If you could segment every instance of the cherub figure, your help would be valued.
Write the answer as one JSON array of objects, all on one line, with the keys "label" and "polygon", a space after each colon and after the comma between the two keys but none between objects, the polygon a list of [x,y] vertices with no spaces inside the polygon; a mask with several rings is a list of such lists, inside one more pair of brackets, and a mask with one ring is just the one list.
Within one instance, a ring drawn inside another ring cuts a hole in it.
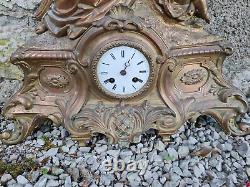
[{"label": "cherub figure", "polygon": [[[74,39],[81,35],[92,23],[101,19],[107,14],[112,7],[121,2],[121,0],[54,0],[54,5],[51,10],[47,11],[53,2],[53,0],[43,0],[39,9],[36,14],[37,18],[43,19],[41,23],[37,29],[37,33],[42,33],[47,30],[49,30],[58,37],[68,35],[70,39]],[[125,2],[129,2],[128,5],[132,5],[136,0],[128,0]],[[44,16],[45,12],[47,14]]]},{"label": "cherub figure", "polygon": [[[129,6],[132,6],[136,0],[42,0],[41,5],[36,14],[39,19],[42,19],[41,24],[37,28],[37,33],[42,33],[49,29],[54,35],[59,37],[68,35],[72,39],[79,37],[86,29],[90,27],[92,23],[101,19],[109,12],[112,7],[120,3],[125,3]],[[209,19],[206,0],[154,0],[165,15],[169,17],[179,21],[184,21],[189,19],[193,15],[201,18],[209,22]],[[54,5],[49,11],[49,8],[54,1]]]},{"label": "cherub figure", "polygon": [[47,30],[49,30],[58,37],[68,35],[70,39],[74,39],[81,35],[92,23],[103,18],[110,9],[115,5],[116,5],[119,0],[54,0],[54,5],[47,13],[47,11],[53,2],[52,0],[43,0],[43,1],[36,15],[42,17],[46,13],[41,23],[37,29],[37,33],[42,33]]},{"label": "cherub figure", "polygon": [[208,13],[207,3],[206,0],[154,0],[158,3],[157,4],[161,6],[164,12],[165,13],[171,18],[181,21],[184,21],[188,19],[193,15],[203,19],[207,22],[209,23],[210,21]]}]

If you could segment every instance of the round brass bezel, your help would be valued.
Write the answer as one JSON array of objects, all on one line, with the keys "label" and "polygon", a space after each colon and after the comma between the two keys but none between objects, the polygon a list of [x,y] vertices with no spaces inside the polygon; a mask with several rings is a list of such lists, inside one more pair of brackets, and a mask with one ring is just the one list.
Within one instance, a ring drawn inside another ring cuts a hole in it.
[{"label": "round brass bezel", "polygon": [[[124,40],[120,40],[112,41],[107,44],[99,49],[96,56],[94,58],[92,64],[92,72],[94,77],[94,81],[100,91],[109,97],[117,99],[130,99],[140,95],[148,90],[152,83],[154,79],[154,66],[152,58],[149,47],[145,47],[148,45],[143,46],[142,41],[141,44],[140,44],[133,41]],[[120,46],[125,46],[134,48],[138,50],[147,58],[150,68],[150,72],[149,77],[147,82],[141,89],[134,93],[125,95],[115,94],[109,91],[103,87],[99,80],[97,73],[97,66],[99,62],[101,57],[109,50],[115,47],[119,47]]]}]

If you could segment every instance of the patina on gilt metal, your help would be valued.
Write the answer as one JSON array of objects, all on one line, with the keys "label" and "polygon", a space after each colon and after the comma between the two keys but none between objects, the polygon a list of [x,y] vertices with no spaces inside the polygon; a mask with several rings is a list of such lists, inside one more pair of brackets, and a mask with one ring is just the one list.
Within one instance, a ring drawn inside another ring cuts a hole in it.
[{"label": "patina on gilt metal", "polygon": [[[201,18],[209,22],[206,0],[70,0],[44,0],[36,15],[42,21],[37,28],[38,35],[12,55],[12,63],[22,68],[25,76],[23,87],[6,105],[4,109],[4,115],[8,118],[16,120],[15,128],[12,132],[7,131],[1,134],[2,142],[9,144],[15,144],[21,142],[45,121],[49,119],[57,125],[63,125],[70,133],[72,138],[83,143],[95,133],[101,133],[106,135],[111,143],[125,143],[138,141],[139,135],[151,128],[158,130],[164,141],[168,141],[170,135],[175,133],[187,120],[194,120],[200,115],[210,115],[218,121],[225,132],[234,135],[245,135],[250,133],[249,129],[246,124],[236,122],[237,117],[245,113],[248,108],[247,100],[243,93],[225,80],[222,74],[222,66],[225,58],[232,53],[232,49],[220,39],[205,32],[199,27],[193,25],[190,19]],[[145,48],[152,61],[151,83],[140,94],[130,98],[118,99],[107,95],[100,90],[93,74],[96,55],[102,49],[110,43],[126,42],[130,45],[137,43]]]}]

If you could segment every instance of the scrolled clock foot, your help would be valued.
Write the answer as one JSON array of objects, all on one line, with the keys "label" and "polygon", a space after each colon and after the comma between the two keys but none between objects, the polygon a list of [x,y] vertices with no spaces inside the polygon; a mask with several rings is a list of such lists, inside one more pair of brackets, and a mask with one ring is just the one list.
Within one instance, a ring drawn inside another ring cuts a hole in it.
[{"label": "scrolled clock foot", "polygon": [[28,125],[28,121],[18,120],[16,120],[14,125],[14,129],[11,131],[7,131],[2,133],[0,136],[1,141],[6,144],[10,145],[17,144],[23,141],[28,135],[28,128],[29,130],[27,123]]},{"label": "scrolled clock foot", "polygon": [[0,138],[3,143],[5,144],[12,145],[20,143],[30,135],[36,127],[37,129],[38,125],[40,125],[42,121],[40,120],[44,119],[42,120],[46,119],[39,116],[32,117],[28,116],[30,117],[16,117],[14,122],[14,129],[11,131],[7,131],[0,134]]},{"label": "scrolled clock foot", "polygon": [[4,132],[0,134],[0,140],[8,140],[11,136],[11,132]]},{"label": "scrolled clock foot", "polygon": [[236,121],[233,117],[232,119],[230,119],[228,127],[229,127],[230,131],[231,134],[235,136],[243,136],[250,135],[250,124],[242,122],[238,123]]},{"label": "scrolled clock foot", "polygon": [[242,122],[239,122],[235,119],[239,119],[237,118],[243,114],[229,109],[222,109],[224,110],[218,109],[219,110],[213,109],[215,110],[210,110],[206,112],[202,113],[209,116],[213,118],[217,121],[219,125],[224,131],[226,133],[230,135],[237,136],[243,136],[250,135],[250,124]]}]

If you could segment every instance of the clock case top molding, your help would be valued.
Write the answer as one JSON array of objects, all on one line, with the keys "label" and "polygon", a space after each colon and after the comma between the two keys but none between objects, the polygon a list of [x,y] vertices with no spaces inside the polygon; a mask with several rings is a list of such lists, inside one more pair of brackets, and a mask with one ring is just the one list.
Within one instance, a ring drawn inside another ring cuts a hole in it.
[{"label": "clock case top molding", "polygon": [[[224,131],[230,134],[239,136],[250,134],[248,125],[237,121],[238,117],[247,112],[248,108],[247,100],[243,93],[225,80],[222,74],[222,66],[225,58],[232,53],[231,47],[217,37],[208,34],[201,29],[185,22],[184,17],[175,17],[168,12],[164,15],[163,6],[152,1],[142,1],[138,0],[114,4],[105,14],[102,18],[93,22],[78,36],[72,39],[68,33],[64,36],[57,36],[48,31],[36,36],[14,53],[11,59],[12,63],[22,68],[24,75],[23,87],[5,104],[4,115],[8,118],[16,121],[14,130],[3,132],[0,136],[3,142],[7,144],[15,144],[21,142],[37,128],[48,120],[52,120],[55,125],[63,125],[70,133],[73,138],[83,144],[95,133],[100,133],[106,135],[111,143],[118,143],[126,145],[130,142],[139,142],[139,135],[152,128],[156,129],[166,142],[187,120],[195,120],[200,115],[210,115],[218,121]],[[120,98],[105,93],[96,80],[96,63],[98,63],[98,56],[112,47],[120,45],[134,47],[146,55],[150,62],[150,79],[144,88],[132,97]]]}]

